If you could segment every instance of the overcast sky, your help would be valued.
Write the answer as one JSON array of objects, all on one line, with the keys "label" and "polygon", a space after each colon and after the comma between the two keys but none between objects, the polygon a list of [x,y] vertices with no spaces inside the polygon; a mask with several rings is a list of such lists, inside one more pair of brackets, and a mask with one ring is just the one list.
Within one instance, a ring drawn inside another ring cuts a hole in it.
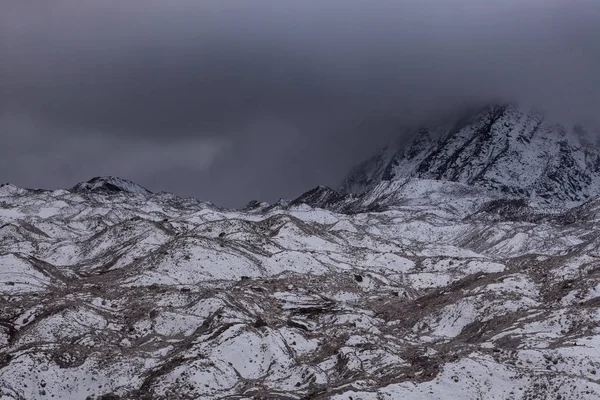
[{"label": "overcast sky", "polygon": [[236,207],[252,199],[272,201],[280,197],[291,198],[321,183],[336,187],[348,169],[369,155],[407,124],[456,110],[468,103],[504,100],[530,104],[566,120],[588,120],[600,116],[600,1],[594,0],[187,0],[0,0],[0,180],[26,187],[63,188],[98,175],[114,175],[131,179],[154,191],[164,190]]}]

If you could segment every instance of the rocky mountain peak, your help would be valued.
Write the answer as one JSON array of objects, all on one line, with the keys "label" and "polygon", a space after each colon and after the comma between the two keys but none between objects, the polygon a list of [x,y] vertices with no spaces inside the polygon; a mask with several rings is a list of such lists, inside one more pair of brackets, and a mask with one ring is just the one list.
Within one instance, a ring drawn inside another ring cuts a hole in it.
[{"label": "rocky mountain peak", "polygon": [[86,182],[81,182],[74,186],[71,190],[77,192],[92,192],[115,193],[125,193],[148,196],[152,194],[152,192],[141,186],[129,180],[117,177],[109,176],[103,177],[95,177]]},{"label": "rocky mountain peak", "polygon": [[335,204],[343,199],[344,195],[327,186],[319,186],[305,193],[290,203],[292,204],[290,205],[305,204],[315,207],[325,207],[329,205]]},{"label": "rocky mountain peak", "polygon": [[510,196],[529,199],[546,204],[571,206],[580,204],[591,197],[600,195],[600,147],[591,130],[579,125],[570,128],[549,122],[540,114],[524,110],[512,105],[494,105],[473,113],[451,124],[439,126],[422,127],[412,133],[412,142],[386,148],[352,170],[343,182],[342,191],[349,193],[365,192],[385,180],[403,180],[414,178],[457,182],[501,192]]}]

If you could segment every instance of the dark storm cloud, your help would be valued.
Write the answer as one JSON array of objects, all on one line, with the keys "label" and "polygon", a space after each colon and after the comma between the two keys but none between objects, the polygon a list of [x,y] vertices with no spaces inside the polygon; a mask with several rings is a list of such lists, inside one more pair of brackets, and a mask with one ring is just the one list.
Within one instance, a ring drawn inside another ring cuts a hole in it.
[{"label": "dark storm cloud", "polygon": [[[131,178],[151,187],[238,205],[251,198],[272,200],[280,196],[289,197],[320,183],[335,185],[348,167],[370,153],[404,125],[473,103],[495,100],[517,100],[546,110],[561,119],[577,120],[597,117],[600,106],[600,4],[596,1],[508,0],[503,2],[422,0],[354,0],[254,1],[56,0],[52,2],[0,0],[0,132],[2,136],[3,178],[25,186],[67,186],[93,175],[113,174]],[[359,123],[379,116],[380,124]]]}]

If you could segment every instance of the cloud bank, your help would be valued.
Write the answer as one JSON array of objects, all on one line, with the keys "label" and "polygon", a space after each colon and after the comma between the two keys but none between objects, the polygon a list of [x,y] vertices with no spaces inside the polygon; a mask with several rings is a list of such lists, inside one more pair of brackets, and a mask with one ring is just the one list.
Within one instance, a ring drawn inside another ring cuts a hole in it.
[{"label": "cloud bank", "polygon": [[270,201],[294,196],[320,183],[336,186],[348,168],[370,154],[392,136],[401,134],[403,126],[478,102],[516,101],[540,108],[556,118],[571,121],[596,120],[600,112],[600,3],[586,0],[509,0],[504,2],[421,0],[389,0],[221,1],[95,0],[17,1],[0,1],[0,123],[2,171],[0,179],[23,186],[44,187],[68,186],[96,175],[111,174],[130,178],[154,190],[167,190],[229,205],[240,205],[253,198]]}]

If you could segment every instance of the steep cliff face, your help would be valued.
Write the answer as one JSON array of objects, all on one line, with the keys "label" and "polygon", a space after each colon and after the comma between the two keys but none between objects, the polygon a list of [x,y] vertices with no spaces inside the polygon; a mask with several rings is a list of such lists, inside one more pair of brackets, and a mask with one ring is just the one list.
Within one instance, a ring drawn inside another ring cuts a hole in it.
[{"label": "steep cliff face", "polygon": [[452,125],[422,128],[415,132],[412,144],[405,146],[388,147],[350,172],[341,186],[344,192],[356,193],[370,190],[383,180],[403,180],[414,178],[457,182],[501,192],[510,196],[528,198],[543,204],[574,206],[600,194],[600,148],[597,135],[581,126],[576,126],[570,129],[545,121],[542,116],[508,105],[488,107]]}]

